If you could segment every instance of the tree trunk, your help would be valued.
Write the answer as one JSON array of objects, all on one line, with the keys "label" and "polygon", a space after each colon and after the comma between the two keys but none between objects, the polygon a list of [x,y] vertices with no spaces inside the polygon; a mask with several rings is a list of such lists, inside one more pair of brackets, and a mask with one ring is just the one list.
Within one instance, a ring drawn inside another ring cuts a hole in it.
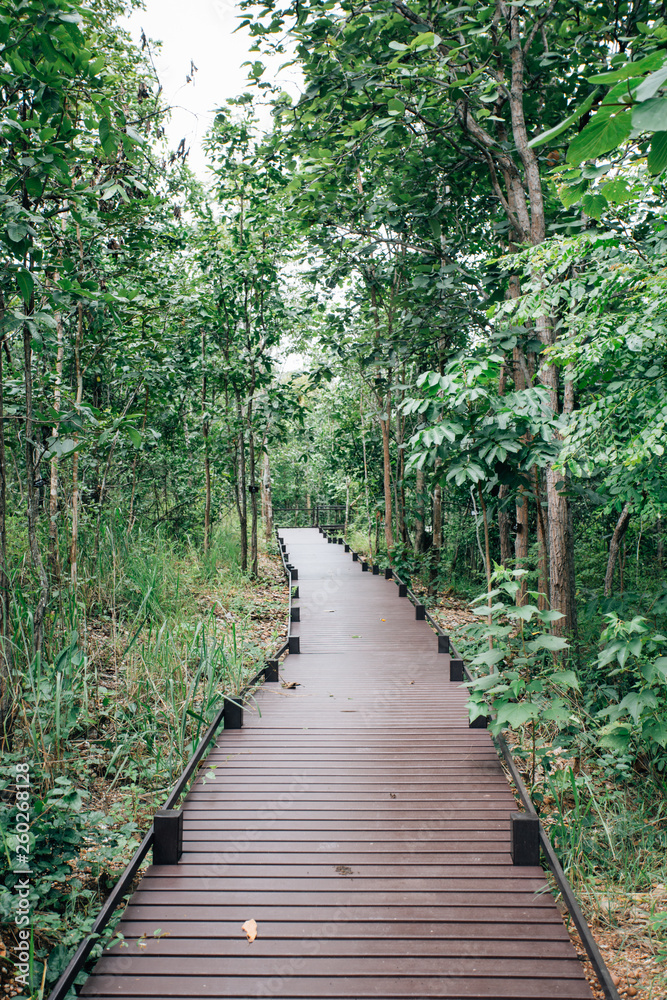
[{"label": "tree trunk", "polygon": [[[134,507],[136,488],[138,452],[135,452],[132,469],[132,483],[130,504],[128,522],[128,533],[131,532],[134,522]],[[145,392],[144,410],[142,424],[142,437],[144,436],[146,427],[149,397],[149,389],[147,385]],[[187,421],[184,414],[184,419],[183,424],[185,434],[187,430]],[[186,435],[186,444],[187,442],[187,433]]]},{"label": "tree trunk", "polygon": [[238,427],[237,447],[238,461],[236,487],[236,496],[240,530],[241,554],[241,569],[247,572],[248,564],[248,542],[247,519],[245,436],[245,426],[243,416],[241,399],[239,390],[236,390],[236,396]]},{"label": "tree trunk", "polygon": [[443,538],[442,525],[442,488],[439,482],[434,488],[433,499],[433,531],[432,554],[430,562],[430,576],[428,592],[430,596],[435,595],[437,588],[437,581],[439,566],[442,555]]},{"label": "tree trunk", "polygon": [[263,513],[265,528],[265,537],[268,543],[272,537],[273,533],[273,520],[272,489],[269,454],[265,449],[263,454],[262,489],[262,497]]},{"label": "tree trunk", "polygon": [[[490,544],[488,517],[487,509],[483,494],[481,483],[478,482],[477,486],[479,499],[483,518],[485,545],[484,551],[485,571],[486,575],[489,613],[488,614],[488,624],[490,628],[492,624],[491,606],[492,608],[492,599],[490,595],[492,590],[491,577],[491,567]],[[493,649],[493,638],[489,635],[489,647]],[[491,665],[489,673],[494,673],[494,667]]]},{"label": "tree trunk", "polygon": [[664,560],[664,541],[660,514],[658,514],[656,526],[656,556],[658,568],[662,571]]},{"label": "tree trunk", "polygon": [[[517,569],[527,569],[527,564],[530,540],[529,535],[529,516],[528,495],[524,486],[519,486],[515,512],[516,519],[515,534],[515,560]],[[522,350],[519,346],[513,348],[513,369],[514,385],[517,392],[526,390],[527,385],[525,366],[525,361]],[[517,604],[522,604],[527,590],[526,576],[520,578],[520,590],[517,595]],[[520,291],[518,280],[514,279],[511,283],[512,297],[516,298]]]},{"label": "tree trunk", "polygon": [[[370,509],[370,504],[368,480],[368,474],[365,431],[364,424],[363,399],[363,384],[360,393],[360,428],[362,443],[362,448],[364,472],[364,485],[368,530],[368,537],[369,551],[372,551],[372,523]],[[377,521],[376,523],[376,539],[377,537]],[[377,540],[376,542],[376,551],[377,549]]]},{"label": "tree trunk", "polygon": [[202,379],[202,431],[204,442],[205,501],[204,536],[204,553],[208,553],[210,545],[211,492],[210,458],[209,447],[209,421],[206,408],[207,402],[206,342],[206,332],[202,328],[201,335]]},{"label": "tree trunk", "polygon": [[392,522],[391,462],[390,447],[390,417],[389,408],[391,404],[388,396],[387,403],[387,412],[386,419],[380,420],[382,434],[384,475],[383,477],[385,509],[385,542],[389,559],[391,560],[394,541]]},{"label": "tree trunk", "polygon": [[426,549],[425,514],[425,475],[422,469],[416,471],[416,488],[415,486],[416,500],[415,529],[414,551],[417,553],[423,553]]},{"label": "tree trunk", "polygon": [[510,493],[510,487],[503,483],[500,487],[498,497],[498,525],[500,545],[500,560],[502,565],[507,568],[509,566],[513,556],[512,550],[511,537],[512,520],[506,509],[503,509],[503,503]]},{"label": "tree trunk", "polygon": [[[558,635],[577,635],[577,619],[575,597],[573,525],[570,503],[562,486],[558,490],[557,485],[565,481],[568,475],[560,468],[552,466],[546,469],[546,489],[548,520],[549,576],[549,595],[552,609],[560,611],[564,617],[552,624],[552,632]],[[549,390],[551,410],[558,415],[558,371],[554,365],[548,362],[541,365],[539,373],[540,380]],[[536,324],[540,340],[546,347],[552,344],[551,325],[547,317],[540,317]],[[571,398],[567,405],[574,405]]]},{"label": "tree trunk", "polygon": [[344,537],[347,539],[349,527],[350,499],[350,480],[349,476],[346,476],[346,489],[345,512]]},{"label": "tree trunk", "polygon": [[[0,750],[11,750],[13,731],[13,659],[8,639],[10,635],[9,615],[10,611],[10,586],[7,568],[6,529],[7,476],[4,428],[4,366],[3,351],[7,349],[4,335],[0,343]],[[0,318],[4,318],[4,299],[0,292]]]},{"label": "tree trunk", "polygon": [[542,503],[541,477],[540,472],[535,465],[534,470],[534,489],[537,514],[538,562],[538,607],[542,610],[546,610],[549,605],[549,566],[547,530]]},{"label": "tree trunk", "polygon": [[[251,394],[247,409],[249,444],[248,449],[250,483],[249,487],[251,510],[251,549],[250,554],[251,574],[254,578],[258,576],[258,520],[257,495],[259,488],[256,482],[256,465],[254,431],[252,422],[253,416],[253,402]],[[254,395],[254,371],[253,373],[252,395]]]},{"label": "tree trunk", "polygon": [[[25,451],[27,490],[27,518],[29,547],[33,566],[37,574],[39,585],[39,598],[33,614],[33,645],[35,653],[41,653],[43,647],[44,629],[44,620],[49,594],[49,582],[40,551],[37,533],[37,496],[35,481],[39,466],[39,461],[35,462],[35,443],[33,439],[33,393],[32,370],[32,334],[26,322],[23,329],[24,364],[25,368],[24,375],[26,409],[25,426]],[[34,299],[32,296],[27,311],[30,316],[34,311]]]},{"label": "tree trunk", "polygon": [[626,503],[623,508],[619,517],[612,536],[610,544],[607,566],[604,581],[604,596],[609,597],[612,592],[614,571],[620,548],[629,525],[631,514],[631,507],[630,503]]},{"label": "tree trunk", "polygon": [[[49,563],[53,577],[56,581],[60,580],[61,571],[58,547],[58,488],[59,484],[58,467],[58,456],[51,458],[50,467],[49,528]],[[64,353],[64,341],[62,315],[58,312],[56,318],[57,349],[56,366],[56,376],[54,389],[53,408],[55,412],[59,414],[61,406],[62,378]],[[59,426],[55,423],[52,429],[52,436],[57,439],[59,435]]]}]

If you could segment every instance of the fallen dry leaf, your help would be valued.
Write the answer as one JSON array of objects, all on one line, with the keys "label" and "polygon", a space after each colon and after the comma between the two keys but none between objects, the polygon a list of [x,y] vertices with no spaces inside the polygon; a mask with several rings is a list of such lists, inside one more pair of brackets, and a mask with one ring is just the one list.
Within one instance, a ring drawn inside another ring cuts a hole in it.
[{"label": "fallen dry leaf", "polygon": [[257,922],[253,919],[249,919],[242,925],[242,929],[246,934],[248,942],[252,943],[256,939],[257,935]]},{"label": "fallen dry leaf", "polygon": [[299,686],[299,682],[294,681],[286,682],[285,681],[281,682],[281,687],[288,689],[293,689]]}]

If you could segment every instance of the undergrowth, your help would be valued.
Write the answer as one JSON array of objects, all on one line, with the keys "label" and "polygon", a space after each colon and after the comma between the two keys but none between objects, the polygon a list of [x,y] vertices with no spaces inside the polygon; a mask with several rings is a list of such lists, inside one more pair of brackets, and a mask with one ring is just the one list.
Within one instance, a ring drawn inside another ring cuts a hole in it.
[{"label": "undergrowth", "polygon": [[52,595],[51,624],[42,656],[32,657],[29,609],[32,599],[29,567],[14,577],[12,595],[17,624],[14,640],[15,708],[12,745],[0,767],[0,838],[3,861],[3,887],[0,891],[0,922],[9,925],[14,918],[16,874],[12,874],[12,855],[17,846],[17,810],[12,793],[17,763],[29,762],[31,785],[30,855],[33,874],[30,887],[32,984],[34,997],[54,984],[158,808],[228,693],[237,693],[274,647],[285,618],[285,602],[274,586],[283,579],[277,567],[263,559],[271,590],[251,581],[238,567],[239,540],[231,522],[215,526],[209,551],[204,554],[187,538],[180,546],[161,532],[135,527],[131,534],[118,517],[104,524],[98,548],[82,545],[79,602],[71,602],[64,588]]}]

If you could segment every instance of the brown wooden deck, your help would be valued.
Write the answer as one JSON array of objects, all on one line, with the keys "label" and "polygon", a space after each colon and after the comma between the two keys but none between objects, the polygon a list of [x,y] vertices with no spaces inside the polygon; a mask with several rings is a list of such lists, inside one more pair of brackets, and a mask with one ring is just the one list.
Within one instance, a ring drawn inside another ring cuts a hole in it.
[{"label": "brown wooden deck", "polygon": [[[299,569],[301,654],[287,657],[281,671],[285,680],[299,682],[295,690],[266,684],[246,709],[244,729],[221,733],[202,773],[216,765],[216,780],[198,780],[184,803],[184,854],[178,866],[151,866],[129,904],[119,927],[130,945],[104,954],[83,989],[84,996],[140,998],[433,998],[522,998],[576,1000],[593,996],[540,868],[514,868],[509,855],[509,814],[517,808],[487,731],[468,729],[464,690],[449,681],[449,656],[437,653],[437,637],[390,581],[363,571],[340,546],[328,544],[315,528],[284,530],[291,562]],[[255,918],[259,936],[249,944],[240,925]]]}]

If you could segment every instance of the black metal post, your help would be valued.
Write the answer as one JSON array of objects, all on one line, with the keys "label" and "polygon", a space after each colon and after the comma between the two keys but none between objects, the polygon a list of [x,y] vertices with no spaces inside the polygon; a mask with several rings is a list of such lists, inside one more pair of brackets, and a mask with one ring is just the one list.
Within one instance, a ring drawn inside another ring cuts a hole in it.
[{"label": "black metal post", "polygon": [[225,696],[223,717],[225,729],[239,729],[243,727],[243,708],[242,704],[226,697]]},{"label": "black metal post", "polygon": [[540,862],[540,824],[538,816],[525,813],[518,812],[510,814],[511,826],[511,851],[513,864],[519,866],[538,866]]},{"label": "black metal post", "polygon": [[426,610],[424,604],[416,604],[415,607],[415,616],[416,620],[425,620],[425,612]]},{"label": "black metal post", "polygon": [[153,865],[174,865],[178,863],[182,854],[183,824],[183,809],[164,809],[155,812],[153,827],[154,831],[153,846]]},{"label": "black metal post", "polygon": [[290,636],[289,641],[288,650],[290,654],[300,654],[300,636]]},{"label": "black metal post", "polygon": [[279,678],[279,664],[278,660],[269,660],[266,665],[265,676],[265,681],[272,683],[278,682]]},{"label": "black metal post", "polygon": [[450,653],[450,646],[449,635],[438,634],[438,653]]},{"label": "black metal post", "polygon": [[462,659],[452,658],[450,661],[450,682],[463,682],[464,678],[464,667]]},{"label": "black metal post", "polygon": [[294,605],[291,609],[291,622],[300,622],[300,607],[294,607]]},{"label": "black metal post", "polygon": [[387,567],[386,566],[384,575],[386,580],[391,580],[393,577],[393,571],[391,567]]}]

